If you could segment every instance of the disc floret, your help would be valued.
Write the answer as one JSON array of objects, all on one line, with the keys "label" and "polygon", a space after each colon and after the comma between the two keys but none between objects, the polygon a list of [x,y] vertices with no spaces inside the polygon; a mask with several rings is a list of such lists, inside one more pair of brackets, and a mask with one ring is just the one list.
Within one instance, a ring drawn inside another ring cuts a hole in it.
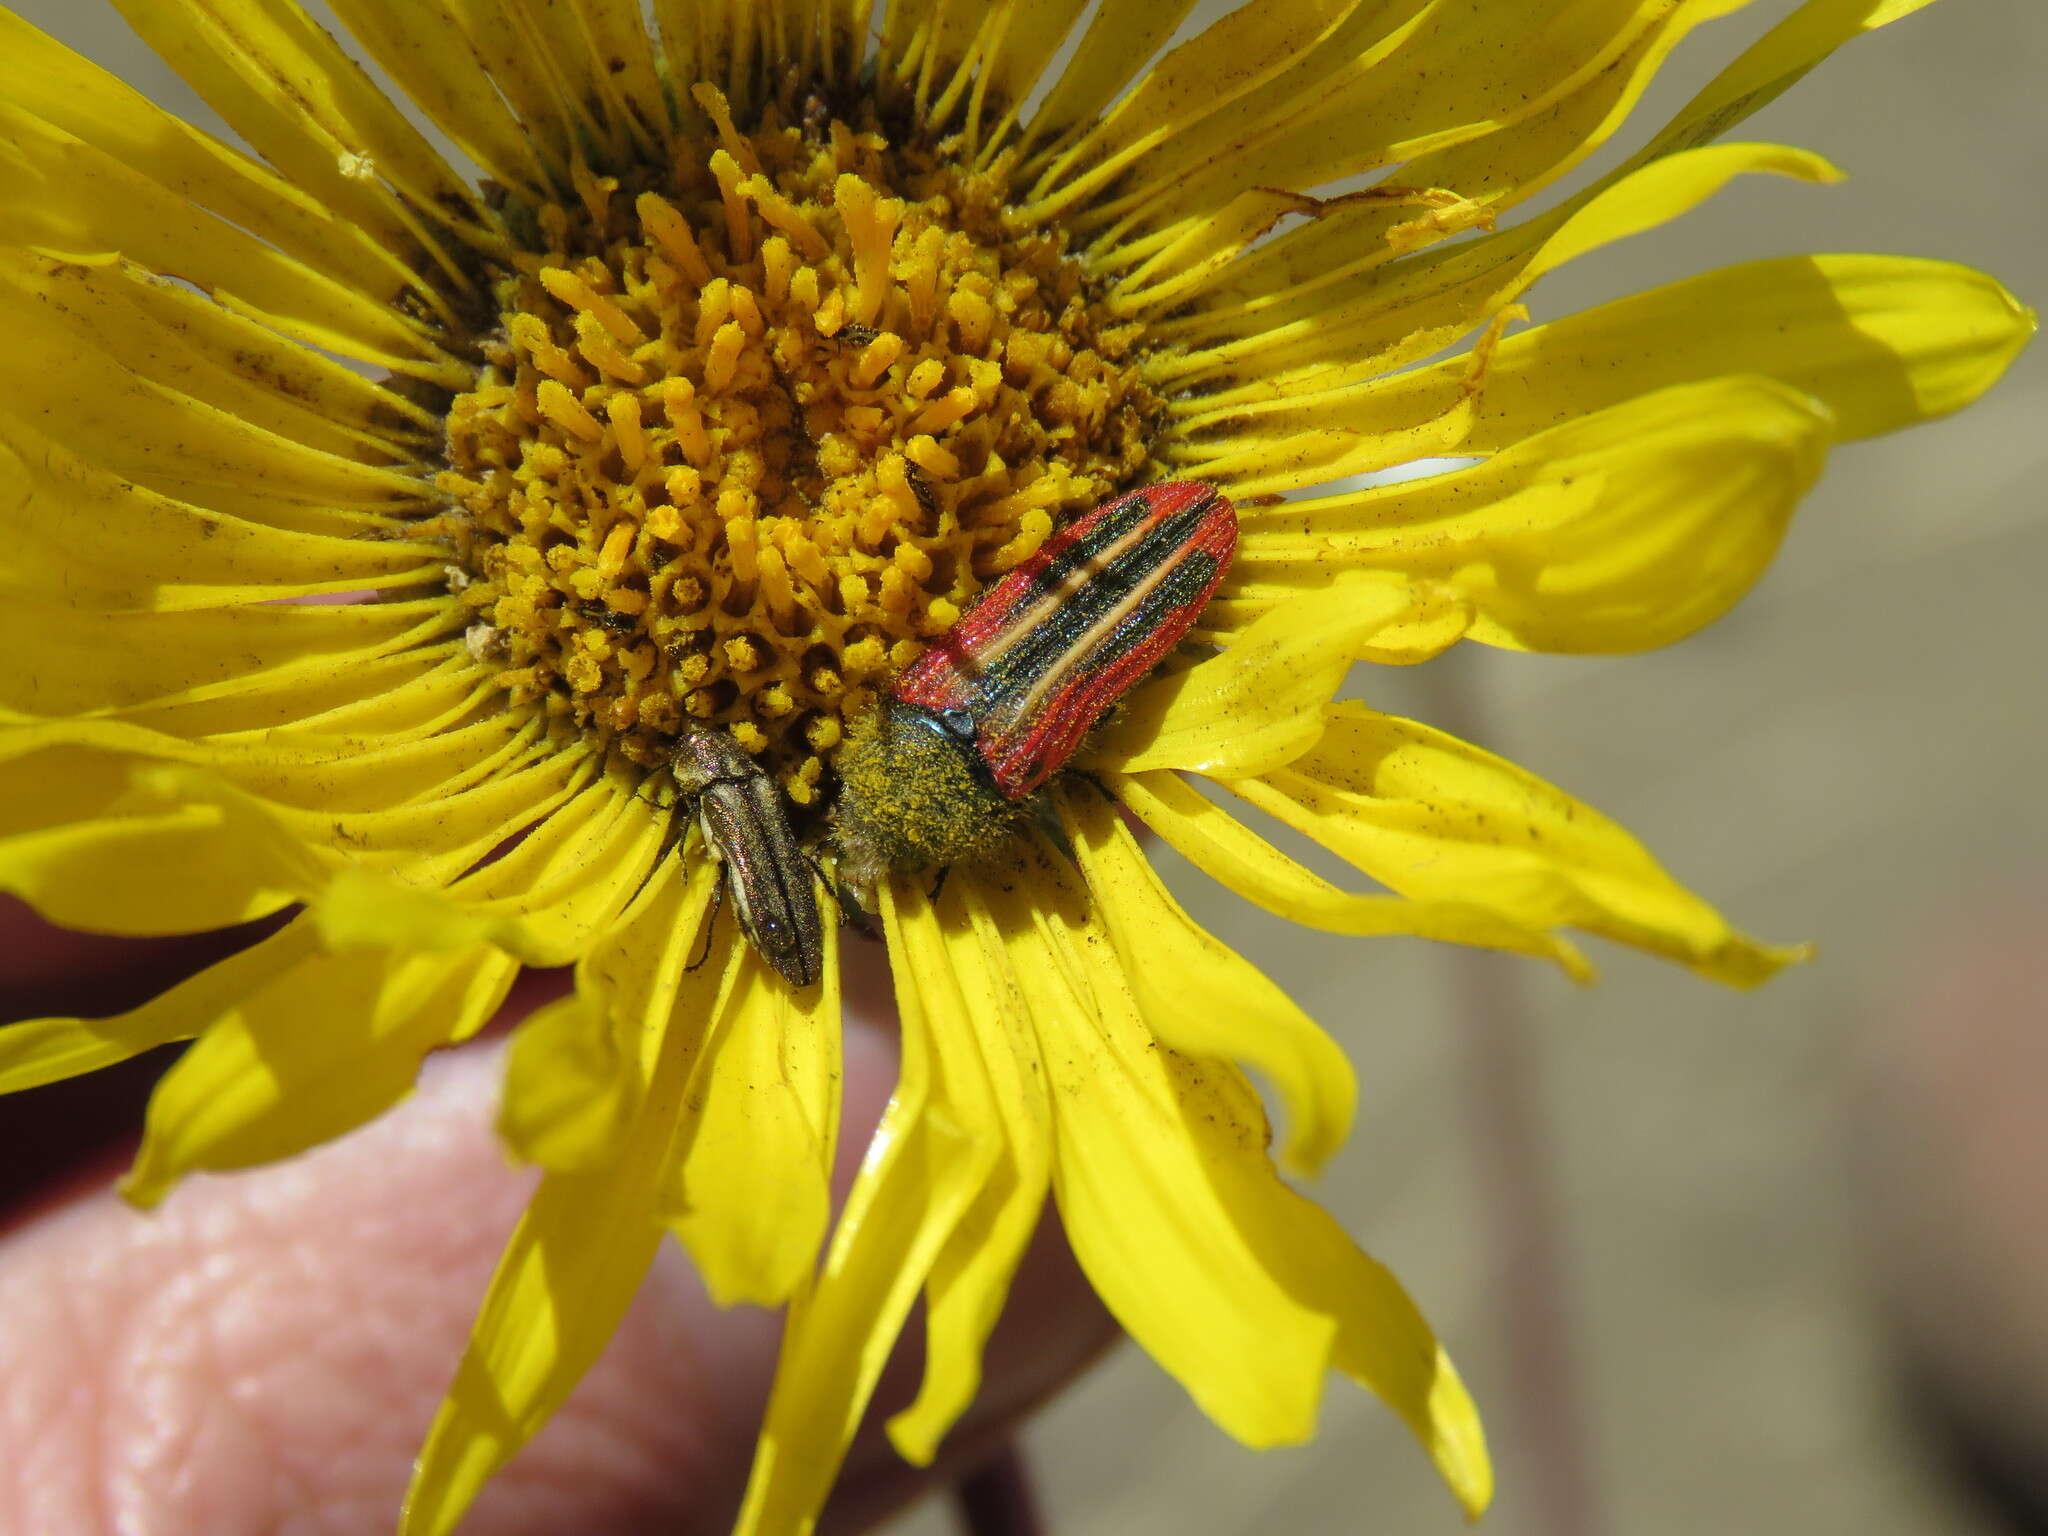
[{"label": "disc floret", "polygon": [[577,174],[578,201],[509,214],[529,245],[495,284],[501,316],[474,387],[451,407],[442,488],[456,504],[472,650],[495,659],[506,691],[646,767],[668,762],[686,725],[723,725],[801,807],[823,804],[846,726],[992,580],[1032,555],[1062,520],[1144,473],[1155,402],[1136,377],[1138,335],[1094,307],[1085,275],[1050,236],[1005,231],[1006,164],[971,170],[947,146],[893,145],[870,114],[803,127],[802,114],[771,109],[756,132],[741,135],[717,92],[699,86],[706,137],[678,145],[673,165],[622,175]]}]

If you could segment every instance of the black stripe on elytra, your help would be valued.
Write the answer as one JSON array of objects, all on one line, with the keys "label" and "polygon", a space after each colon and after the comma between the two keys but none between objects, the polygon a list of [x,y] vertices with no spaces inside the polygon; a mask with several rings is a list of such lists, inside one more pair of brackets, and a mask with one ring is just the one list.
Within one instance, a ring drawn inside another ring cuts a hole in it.
[{"label": "black stripe on elytra", "polygon": [[[1055,557],[1034,577],[1027,603],[1065,585],[1078,572],[1092,564],[1103,548],[1120,542],[1154,511],[1142,495],[1132,495],[1120,506],[1104,510],[1103,519],[1086,538]],[[1147,571],[1160,559],[1159,544],[1178,545],[1208,513],[1217,499],[1214,491],[1207,491],[1199,500],[1164,520],[1135,546],[1116,558],[1104,573],[1134,567]]]},{"label": "black stripe on elytra", "polygon": [[[1127,558],[1106,569],[1058,604],[1049,618],[1010,647],[995,663],[972,680],[969,708],[979,722],[998,711],[1009,698],[1029,693],[1052,669],[1076,677],[1114,660],[1202,593],[1216,575],[1216,560],[1207,550],[1183,548],[1186,534],[1170,523],[1161,529],[1158,543],[1148,536]],[[1129,607],[1083,656],[1072,654],[1083,638],[1127,603]],[[1141,599],[1131,600],[1162,559],[1174,562],[1173,568]]]}]

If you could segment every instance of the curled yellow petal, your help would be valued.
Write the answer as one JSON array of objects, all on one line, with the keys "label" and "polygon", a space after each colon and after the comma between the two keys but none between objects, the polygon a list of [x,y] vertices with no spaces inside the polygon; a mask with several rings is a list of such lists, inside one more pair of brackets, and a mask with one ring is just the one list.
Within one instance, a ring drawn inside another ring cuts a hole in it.
[{"label": "curled yellow petal", "polygon": [[244,998],[309,958],[316,949],[310,924],[300,919],[243,951],[222,960],[124,1014],[105,1019],[47,1018],[0,1025],[0,1095],[29,1089],[110,1066],[159,1046],[195,1037]]},{"label": "curled yellow petal", "polygon": [[663,1231],[650,1212],[655,1149],[636,1143],[634,1154],[600,1173],[545,1175],[499,1262],[459,1368],[419,1453],[399,1523],[400,1536],[450,1536],[483,1484],[548,1421],[611,1340],[658,1249]]},{"label": "curled yellow petal", "polygon": [[1996,281],[1955,263],[1875,255],[1815,255],[1754,262],[1701,275],[1517,333],[1482,360],[1482,351],[1400,374],[1232,408],[1214,425],[1235,456],[1285,457],[1293,482],[1310,483],[1356,453],[1356,438],[1408,433],[1418,421],[1443,419],[1476,398],[1468,429],[1447,452],[1488,454],[1564,421],[1670,386],[1727,375],[1764,375],[1823,402],[1845,440],[1891,431],[1959,409],[1993,386],[2032,335],[2036,318]]},{"label": "curled yellow petal", "polygon": [[1089,899],[1114,943],[1149,1028],[1163,1043],[1190,1057],[1233,1061],[1258,1071],[1272,1082],[1287,1110],[1283,1161],[1297,1172],[1315,1173],[1347,1137],[1356,1100],[1356,1079],[1344,1052],[1266,976],[1191,921],[1164,888],[1113,805],[1086,794],[1062,795],[1060,812],[1087,884]]},{"label": "curled yellow petal", "polygon": [[1383,894],[1353,894],[1333,886],[1256,835],[1176,775],[1158,771],[1142,775],[1104,774],[1105,782],[1119,800],[1195,866],[1261,908],[1310,928],[1354,936],[1403,935],[1498,949],[1551,959],[1576,980],[1591,980],[1592,969],[1569,941],[1470,900],[1411,899]]},{"label": "curled yellow petal", "polygon": [[1629,834],[1601,814],[1514,765],[1429,727],[1346,703],[1330,708],[1330,730],[1315,749],[1262,779],[1229,785],[1247,802],[1306,834],[1394,890],[1419,898],[1466,902],[1541,930],[1570,925],[1680,961],[1706,977],[1734,986],[1755,986],[1808,951],[1765,946],[1734,931],[1714,909],[1674,881]]},{"label": "curled yellow petal", "polygon": [[370,955],[313,954],[234,999],[161,1081],[150,1100],[141,1148],[122,1192],[139,1205],[155,1204],[187,1171],[232,1169],[280,1159],[334,1137],[376,1116],[408,1093],[427,1050],[470,1035],[492,1015],[518,971],[517,961],[487,946],[442,953]]},{"label": "curled yellow petal", "polygon": [[[0,740],[0,758],[24,748],[21,760],[0,763],[0,784],[30,792],[15,810],[31,819],[28,827],[0,839],[0,888],[21,896],[52,922],[89,931],[146,935],[201,931],[261,917],[317,892],[326,879],[319,860],[260,804],[203,769],[179,764],[109,761],[94,750],[80,750],[65,723],[9,729]],[[49,811],[38,814],[38,802],[48,799]],[[66,818],[40,824],[49,813]]]},{"label": "curled yellow petal", "polygon": [[1517,650],[1620,653],[1669,644],[1721,616],[1748,591],[1772,559],[1794,509],[1825,463],[1832,422],[1819,403],[1769,379],[1740,377],[1676,386],[1540,432],[1476,466],[1438,476],[1290,505],[1246,523],[1224,598],[1236,604],[1278,603],[1357,567],[1398,570],[1446,584],[1473,604],[1469,639]]},{"label": "curled yellow petal", "polygon": [[1055,1108],[1055,1192],[1074,1253],[1105,1303],[1126,1329],[1220,1426],[1252,1446],[1296,1443],[1312,1433],[1325,1372],[1334,1366],[1380,1396],[1409,1425],[1469,1514],[1483,1509],[1491,1494],[1491,1474],[1475,1410],[1422,1316],[1391,1274],[1352,1245],[1328,1216],[1282,1184],[1265,1152],[1267,1126],[1248,1082],[1223,1062],[1193,1062],[1159,1043],[1146,1028],[1113,945],[1090,941],[1089,925],[1049,919],[1028,895],[1010,892],[1001,899],[1006,927],[1042,951],[1028,996]]}]

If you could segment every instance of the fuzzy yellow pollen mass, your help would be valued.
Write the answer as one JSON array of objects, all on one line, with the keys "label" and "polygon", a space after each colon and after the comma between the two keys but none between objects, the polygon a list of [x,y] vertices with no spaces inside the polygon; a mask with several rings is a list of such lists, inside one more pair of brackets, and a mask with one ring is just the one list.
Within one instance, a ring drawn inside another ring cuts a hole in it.
[{"label": "fuzzy yellow pollen mass", "polygon": [[721,724],[774,775],[800,808],[830,803],[839,759],[891,679],[991,581],[1041,546],[1058,523],[1153,472],[1146,439],[1159,407],[1138,377],[1136,344],[1053,240],[1004,234],[1007,162],[973,170],[953,143],[892,145],[872,119],[805,125],[801,101],[775,103],[758,124],[738,124],[717,90],[692,88],[712,132],[669,163],[602,178],[578,167],[574,200],[512,212],[528,244],[492,286],[501,317],[473,386],[449,408],[443,493],[457,509],[459,595],[492,640],[502,685],[519,701],[538,703],[558,728],[596,736],[622,765],[661,766],[686,720]]}]

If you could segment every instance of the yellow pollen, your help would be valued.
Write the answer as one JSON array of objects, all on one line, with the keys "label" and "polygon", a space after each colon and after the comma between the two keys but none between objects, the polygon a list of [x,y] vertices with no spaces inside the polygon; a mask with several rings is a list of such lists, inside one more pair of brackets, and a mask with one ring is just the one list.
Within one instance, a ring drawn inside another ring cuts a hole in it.
[{"label": "yellow pollen", "polygon": [[604,177],[573,165],[574,199],[507,214],[529,245],[492,288],[501,315],[473,387],[449,408],[443,493],[465,513],[458,601],[493,644],[477,649],[513,702],[600,739],[624,764],[663,765],[687,721],[718,723],[770,770],[797,807],[828,807],[849,725],[988,582],[1039,550],[1059,523],[1152,472],[1147,439],[1159,405],[1137,378],[1137,332],[1096,307],[1087,276],[1042,234],[1005,235],[1008,161],[970,170],[955,143],[892,145],[868,116],[807,127],[794,91],[745,132],[715,88],[691,88],[711,137],[674,144],[673,161]]}]

